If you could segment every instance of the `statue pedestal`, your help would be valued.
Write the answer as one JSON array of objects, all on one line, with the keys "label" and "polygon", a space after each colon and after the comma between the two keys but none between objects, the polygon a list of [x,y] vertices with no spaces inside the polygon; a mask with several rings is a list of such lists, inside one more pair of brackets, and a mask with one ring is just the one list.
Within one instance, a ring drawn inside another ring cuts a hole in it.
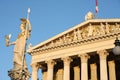
[{"label": "statue pedestal", "polygon": [[8,72],[8,76],[10,76],[11,80],[29,80],[30,76],[30,72],[29,74],[28,70],[24,69],[23,70],[21,69],[16,70],[12,69],[9,71]]}]

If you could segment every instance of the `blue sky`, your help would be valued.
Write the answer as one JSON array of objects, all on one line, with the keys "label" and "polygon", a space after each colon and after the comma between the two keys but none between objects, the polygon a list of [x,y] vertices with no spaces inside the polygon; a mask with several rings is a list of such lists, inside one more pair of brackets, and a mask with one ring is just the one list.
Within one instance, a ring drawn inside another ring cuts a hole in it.
[{"label": "blue sky", "polygon": [[[21,22],[20,19],[21,17],[26,18],[27,13],[27,9],[30,7],[31,8],[30,19],[32,26],[31,38],[27,41],[28,45],[30,43],[32,43],[33,46],[40,43],[41,42],[50,38],[55,35],[64,31],[84,21],[84,16],[85,16],[87,12],[91,11],[91,12],[95,13],[95,0],[0,0],[0,76],[1,74],[0,80],[10,80],[9,76],[8,78],[8,73],[7,71],[13,68],[13,50],[14,46],[6,47],[5,44],[5,35],[9,34],[10,32],[12,35],[12,36],[10,40],[11,42],[16,40],[17,36],[18,35],[20,31],[19,27]],[[120,0],[98,0],[99,10],[98,14],[98,18],[120,18]],[[27,62],[28,67],[30,72],[32,70],[30,66],[31,60],[31,56],[27,54],[26,56]],[[39,70],[39,79],[41,80],[41,73]]]}]

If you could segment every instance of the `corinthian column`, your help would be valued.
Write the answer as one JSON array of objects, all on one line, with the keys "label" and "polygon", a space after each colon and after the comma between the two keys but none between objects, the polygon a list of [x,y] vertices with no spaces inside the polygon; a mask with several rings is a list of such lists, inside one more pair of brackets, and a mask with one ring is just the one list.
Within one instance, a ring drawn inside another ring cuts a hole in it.
[{"label": "corinthian column", "polygon": [[64,63],[64,78],[63,76],[64,79],[62,80],[70,80],[70,64],[72,60],[70,57],[64,57],[66,58],[62,58],[62,59]]},{"label": "corinthian column", "polygon": [[91,71],[91,80],[97,80],[97,67],[95,63],[90,65]]},{"label": "corinthian column", "polygon": [[38,80],[38,67],[39,69],[38,63],[34,63],[30,66],[32,66],[32,80]]},{"label": "corinthian column", "polygon": [[47,61],[46,61],[48,69],[47,72],[47,80],[53,80],[53,70],[55,63],[55,61],[51,60]]},{"label": "corinthian column", "polygon": [[83,54],[78,56],[81,58],[81,80],[88,80],[88,67],[87,62],[89,58],[90,57],[86,54]]},{"label": "corinthian column", "polygon": [[99,54],[100,62],[100,80],[108,80],[107,67],[106,60],[108,53],[106,50],[101,50],[96,52]]},{"label": "corinthian column", "polygon": [[114,61],[110,61],[108,62],[109,70],[109,80],[116,80],[116,76],[115,69],[115,65]]}]

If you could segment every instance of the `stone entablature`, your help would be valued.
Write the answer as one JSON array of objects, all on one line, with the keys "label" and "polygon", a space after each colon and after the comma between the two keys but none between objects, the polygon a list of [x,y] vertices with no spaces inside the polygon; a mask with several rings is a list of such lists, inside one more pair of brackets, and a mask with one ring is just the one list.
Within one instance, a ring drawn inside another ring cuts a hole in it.
[{"label": "stone entablature", "polygon": [[101,40],[104,40],[109,38],[113,38],[113,36],[119,36],[120,32],[120,19],[91,19],[93,20],[88,20],[82,23],[77,25],[70,29],[62,33],[57,35],[54,37],[49,39],[44,42],[41,43],[36,46],[29,49],[28,48],[28,52],[32,55],[36,54],[45,53],[49,51],[57,50],[63,48],[71,47],[73,46],[77,46],[83,44],[85,44]]}]

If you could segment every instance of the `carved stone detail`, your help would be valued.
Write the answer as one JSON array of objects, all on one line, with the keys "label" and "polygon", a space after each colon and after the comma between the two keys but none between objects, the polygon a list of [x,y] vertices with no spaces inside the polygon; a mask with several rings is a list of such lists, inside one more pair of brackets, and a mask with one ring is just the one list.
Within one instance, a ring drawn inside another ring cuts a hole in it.
[{"label": "carved stone detail", "polygon": [[96,52],[98,53],[96,54],[99,54],[100,59],[106,59],[106,57],[110,54],[105,50],[100,50]]},{"label": "carved stone detail", "polygon": [[[82,26],[74,29],[67,33],[62,35],[63,36],[60,36],[57,38],[53,40],[52,40],[49,42],[40,46],[40,48],[36,49],[35,52],[38,51],[40,52],[38,53],[44,52],[49,50],[53,50],[55,49],[69,46],[68,44],[70,44],[70,46],[74,45],[72,46],[76,45],[81,44],[81,42],[83,43],[84,42],[86,43],[90,41],[90,39],[94,39],[94,41],[100,39],[109,38],[107,37],[112,37],[114,35],[119,35],[120,33],[120,23],[117,22],[113,24],[114,23],[106,22],[99,22],[101,23],[93,24],[94,23],[89,23],[89,25],[87,26],[82,27],[84,26]],[[72,44],[74,43],[79,43],[77,44]],[[33,51],[34,53],[34,50]]]},{"label": "carved stone detail", "polygon": [[81,55],[82,54],[78,55],[81,59],[82,64],[83,63],[87,63],[87,60],[91,57],[87,54],[83,54]]},{"label": "carved stone detail", "polygon": [[31,66],[33,70],[37,71],[39,67],[38,63],[33,63]]},{"label": "carved stone detail", "polygon": [[13,70],[8,71],[8,75],[10,76],[11,80],[28,80],[30,78],[30,74],[27,69],[21,69],[17,70],[11,69]]},{"label": "carved stone detail", "polygon": [[66,58],[62,58],[63,62],[64,62],[64,66],[67,65],[69,65],[71,63],[72,59],[69,57],[64,57]]},{"label": "carved stone detail", "polygon": [[46,61],[48,68],[52,68],[53,70],[53,68],[56,63],[54,60],[50,60]]}]

